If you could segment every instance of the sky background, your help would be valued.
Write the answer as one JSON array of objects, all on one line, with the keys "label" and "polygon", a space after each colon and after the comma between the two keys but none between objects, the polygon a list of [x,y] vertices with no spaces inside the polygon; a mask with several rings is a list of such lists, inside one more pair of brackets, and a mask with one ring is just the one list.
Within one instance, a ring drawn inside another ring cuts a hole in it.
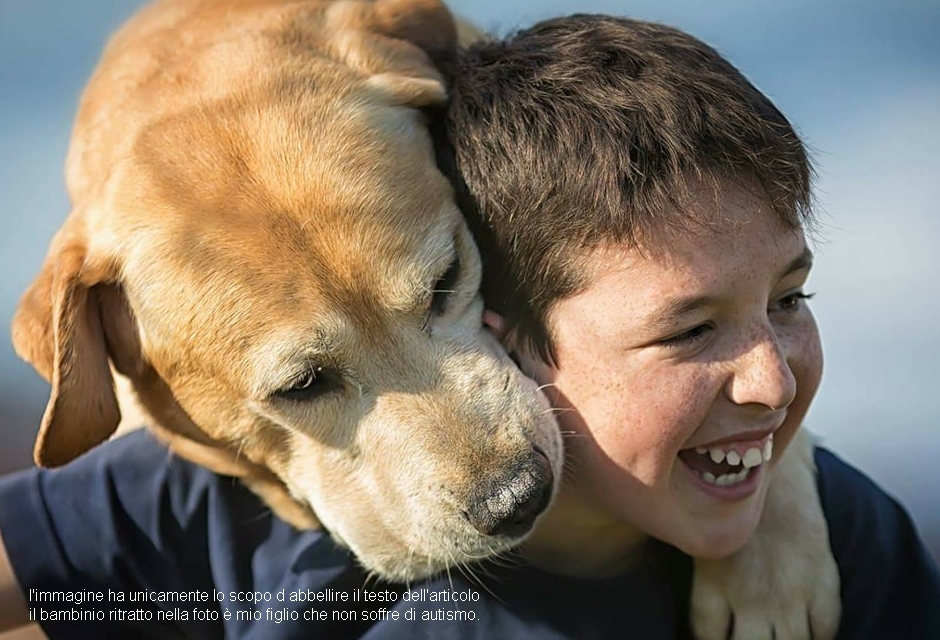
[{"label": "sky background", "polygon": [[[940,427],[936,404],[940,399],[940,256],[940,0],[778,0],[770,3],[761,0],[503,1],[450,2],[456,12],[499,35],[543,18],[576,12],[612,13],[671,24],[698,36],[727,56],[786,113],[812,149],[818,170],[817,193],[823,224],[809,290],[818,293],[812,304],[820,324],[827,360],[823,385],[806,423],[825,444],[870,475],[906,504],[936,553],[940,552]],[[77,100],[109,33],[142,4],[134,0],[0,0],[0,228],[0,319],[5,336],[18,298],[37,272],[49,240],[69,211],[62,169]],[[30,464],[29,453],[49,388],[29,367],[16,359],[8,337],[0,340],[0,473]]]}]

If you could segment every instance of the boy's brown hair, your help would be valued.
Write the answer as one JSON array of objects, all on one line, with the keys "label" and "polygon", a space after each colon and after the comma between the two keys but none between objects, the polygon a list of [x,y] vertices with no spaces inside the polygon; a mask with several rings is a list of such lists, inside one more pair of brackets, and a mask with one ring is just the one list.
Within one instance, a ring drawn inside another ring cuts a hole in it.
[{"label": "boy's brown hair", "polygon": [[773,104],[716,51],[686,33],[657,24],[599,15],[576,15],[543,22],[504,39],[480,42],[461,54],[454,70],[452,95],[441,133],[441,165],[455,182],[458,202],[467,215],[485,260],[484,293],[488,306],[504,315],[514,332],[549,362],[554,355],[546,318],[553,302],[579,292],[587,283],[579,264],[585,252],[605,242],[655,245],[657,233],[700,223],[684,206],[693,177],[716,183],[723,178],[755,180],[782,221],[795,229],[809,221],[811,168],[805,149],[788,121]]}]

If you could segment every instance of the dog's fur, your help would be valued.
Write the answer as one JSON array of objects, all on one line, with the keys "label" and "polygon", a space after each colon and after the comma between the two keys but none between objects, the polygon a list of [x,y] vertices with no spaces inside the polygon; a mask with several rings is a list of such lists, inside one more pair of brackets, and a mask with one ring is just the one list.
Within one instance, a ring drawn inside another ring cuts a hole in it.
[{"label": "dog's fur", "polygon": [[[520,537],[483,535],[463,515],[486,488],[511,482],[513,470],[545,455],[560,474],[561,442],[544,402],[482,326],[478,255],[444,177],[434,169],[433,151],[418,108],[444,101],[444,86],[429,57],[454,50],[457,33],[448,10],[434,1],[328,2],[170,0],[148,7],[114,37],[82,100],[67,165],[67,182],[75,209],[54,240],[42,272],[23,300],[12,327],[17,350],[53,383],[36,448],[37,463],[60,465],[112,435],[120,416],[108,363],[129,379],[137,400],[175,451],[219,472],[241,477],[283,517],[301,528],[325,524],[368,568],[388,577],[409,579],[504,549]],[[434,290],[453,264],[457,267],[444,292]]]},{"label": "dog's fur", "polygon": [[[139,405],[153,429],[178,453],[223,474],[240,477],[283,518],[299,527],[325,526],[371,570],[391,579],[414,579],[468,559],[494,554],[518,542],[525,532],[484,533],[466,517],[475,507],[498,511],[501,488],[545,484],[551,490],[562,471],[561,440],[545,401],[480,324],[479,256],[444,178],[437,170],[419,108],[442,104],[446,89],[431,60],[453,53],[458,32],[448,11],[435,0],[211,0],[164,0],[143,10],[113,38],[82,100],[67,164],[67,181],[74,209],[53,242],[40,275],[24,297],[13,323],[14,345],[53,385],[35,449],[38,464],[63,464],[111,436],[128,406]],[[833,603],[831,559],[804,439],[780,465],[780,492],[799,485],[795,496],[769,497],[767,523],[737,559],[710,564],[696,576],[695,616],[716,627],[751,606],[776,618],[821,605],[827,621],[838,620],[838,576]],[[805,586],[801,593],[771,591],[773,598],[797,603],[777,612],[752,585]],[[795,570],[754,574],[752,559]],[[119,407],[114,380],[133,390]],[[792,537],[788,520],[814,526]],[[817,639],[831,636],[829,628],[816,630]]]}]

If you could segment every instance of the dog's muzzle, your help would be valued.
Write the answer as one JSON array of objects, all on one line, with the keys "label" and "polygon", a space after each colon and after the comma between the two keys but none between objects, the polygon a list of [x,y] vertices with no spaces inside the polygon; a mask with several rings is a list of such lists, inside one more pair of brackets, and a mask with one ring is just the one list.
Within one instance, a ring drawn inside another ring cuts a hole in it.
[{"label": "dog's muzzle", "polygon": [[550,463],[545,454],[539,448],[533,448],[533,455],[516,465],[514,469],[503,477],[483,487],[475,497],[465,514],[472,526],[484,535],[493,536],[519,537],[531,530],[536,518],[548,505],[552,496],[554,478]]}]

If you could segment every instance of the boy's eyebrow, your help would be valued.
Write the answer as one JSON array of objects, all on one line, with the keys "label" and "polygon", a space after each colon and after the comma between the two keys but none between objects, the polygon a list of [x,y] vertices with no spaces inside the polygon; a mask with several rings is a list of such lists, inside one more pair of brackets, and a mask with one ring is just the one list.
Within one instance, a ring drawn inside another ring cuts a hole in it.
[{"label": "boy's eyebrow", "polygon": [[804,246],[804,249],[802,253],[788,264],[782,271],[780,275],[780,279],[789,274],[804,269],[808,269],[812,267],[814,259],[813,251],[808,246]]},{"label": "boy's eyebrow", "polygon": [[670,300],[656,309],[650,316],[650,328],[657,331],[670,329],[675,321],[690,312],[713,303],[715,299],[713,296],[702,295],[698,296],[683,297]]},{"label": "boy's eyebrow", "polygon": [[[707,295],[683,297],[670,300],[655,310],[649,317],[653,319],[653,326],[667,326],[676,319],[694,310],[715,303],[716,297]],[[786,276],[797,271],[810,268],[813,263],[813,254],[809,246],[804,246],[802,253],[787,264],[780,273],[778,280],[782,280]]]}]

